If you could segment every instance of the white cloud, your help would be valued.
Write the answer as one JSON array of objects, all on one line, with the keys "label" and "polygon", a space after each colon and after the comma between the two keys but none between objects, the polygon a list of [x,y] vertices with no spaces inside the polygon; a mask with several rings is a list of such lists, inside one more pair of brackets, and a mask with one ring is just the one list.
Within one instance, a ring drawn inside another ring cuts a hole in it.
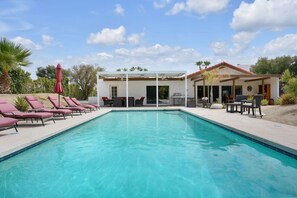
[{"label": "white cloud", "polygon": [[229,53],[229,49],[227,43],[223,42],[215,42],[211,44],[211,47],[215,55],[220,56],[224,55],[228,55]]},{"label": "white cloud", "polygon": [[177,2],[173,7],[167,14],[172,15],[174,15],[180,12],[184,11],[189,12],[193,12],[199,14],[205,14],[213,12],[218,12],[226,8],[230,0],[213,0],[209,1],[201,0],[186,0],[188,1]]},{"label": "white cloud", "polygon": [[215,56],[237,56],[243,53],[249,46],[251,42],[255,37],[257,34],[257,32],[239,32],[235,34],[234,34],[232,38],[232,45],[230,48],[226,42],[213,42],[211,45],[212,50]]},{"label": "white cloud", "polygon": [[159,2],[155,1],[153,4],[154,8],[159,9],[164,8],[166,5],[170,4],[171,0],[160,0]]},{"label": "white cloud", "polygon": [[132,50],[130,50],[123,48],[117,49],[116,52],[118,55],[125,56],[136,56],[138,57],[143,56],[141,57],[156,55],[158,56],[163,55],[169,52],[172,52],[179,49],[175,48],[172,48],[168,46],[163,46],[159,44],[156,44],[156,45],[149,47],[142,47],[136,48]]},{"label": "white cloud", "polygon": [[43,48],[40,45],[36,44],[32,41],[29,39],[27,39],[19,36],[17,37],[16,37],[10,40],[18,44],[20,44],[29,49],[34,50],[39,50]]},{"label": "white cloud", "polygon": [[132,34],[128,37],[125,36],[126,30],[124,26],[120,26],[119,28],[115,29],[104,28],[101,32],[95,33],[91,33],[87,41],[87,43],[92,44],[104,44],[108,45],[127,44],[137,44],[140,42],[140,38],[144,35],[143,33],[139,34],[134,33]]},{"label": "white cloud", "polygon": [[116,4],[115,7],[114,11],[116,15],[124,15],[125,11],[125,10],[120,4]]},{"label": "white cloud", "polygon": [[233,29],[241,31],[257,31],[263,29],[275,30],[279,30],[288,27],[297,25],[297,0],[256,0],[252,3],[241,2],[240,7],[234,11],[231,26]]},{"label": "white cloud", "polygon": [[101,32],[95,33],[91,33],[87,41],[87,43],[92,44],[104,44],[108,45],[119,44],[123,44],[125,40],[125,31],[126,31],[124,26],[120,26],[119,28],[115,29],[104,28]]},{"label": "white cloud", "polygon": [[141,36],[140,34],[132,34],[132,35],[128,37],[128,42],[132,44],[138,44]]},{"label": "white cloud", "polygon": [[53,37],[52,37],[48,35],[42,35],[42,40],[45,45],[49,45],[52,44],[53,40],[54,40]]},{"label": "white cloud", "polygon": [[254,39],[257,34],[257,32],[241,32],[234,34],[232,40],[233,42],[233,49],[231,49],[231,53],[236,54],[244,51],[249,46],[250,42]]},{"label": "white cloud", "polygon": [[275,54],[279,56],[284,55],[293,54],[291,55],[296,55],[297,53],[297,34],[288,34],[284,36],[274,39],[267,43],[264,47],[263,53],[267,55]]},{"label": "white cloud", "polygon": [[105,59],[109,59],[113,57],[113,55],[105,52],[99,52],[101,53],[97,53],[96,55],[101,58]]}]

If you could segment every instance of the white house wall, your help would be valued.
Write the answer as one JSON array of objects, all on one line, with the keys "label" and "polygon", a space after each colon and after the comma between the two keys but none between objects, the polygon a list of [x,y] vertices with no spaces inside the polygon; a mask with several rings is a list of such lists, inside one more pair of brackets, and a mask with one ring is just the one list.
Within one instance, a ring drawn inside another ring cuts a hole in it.
[{"label": "white house wall", "polygon": [[[99,88],[100,104],[103,105],[102,97],[107,97],[111,98],[111,86],[118,86],[118,97],[126,97],[126,80],[120,81],[107,81],[99,80]],[[146,90],[146,86],[155,86],[157,81],[128,81],[129,89],[129,96],[137,99],[143,96],[146,97]],[[259,85],[263,85],[261,80],[257,81],[245,82],[239,79],[235,81],[235,85],[241,85],[242,89],[243,95],[254,95],[259,93]],[[169,86],[169,92],[170,104],[172,104],[171,96],[172,97],[174,93],[180,93],[184,95],[185,81],[168,81],[159,81],[159,86]],[[270,79],[264,80],[264,84],[271,84],[271,98],[275,100],[279,97],[279,78],[275,77],[271,77]],[[187,97],[194,97],[194,82],[189,79],[187,81]],[[226,82],[217,82],[212,86],[219,86],[219,99],[222,100],[222,86],[232,86],[232,81],[228,81]],[[198,82],[196,82],[196,86],[200,85],[201,87],[203,84],[202,80]],[[247,91],[247,86],[252,86],[252,91]],[[208,85],[208,82],[206,80],[205,85]],[[146,99],[145,97],[144,104],[146,104]],[[223,72],[225,73],[228,68]],[[230,71],[235,71],[230,69],[229,73]]]},{"label": "white house wall", "polygon": [[[239,79],[240,80],[235,80],[235,85],[242,86],[242,94],[245,95],[254,95],[259,93],[260,92],[259,87],[259,85],[262,85],[262,80],[257,81],[245,82],[244,81]],[[264,80],[264,84],[270,84],[271,86],[271,98],[275,100],[275,99],[279,97],[279,78],[275,77],[272,77],[269,79]],[[218,81],[214,83],[213,86],[219,86],[219,99],[222,100],[222,86],[232,86],[234,82],[230,81],[224,82],[219,83]],[[202,86],[204,82],[200,81],[196,83],[196,86]],[[248,91],[246,87],[250,86],[252,87],[252,91]],[[206,81],[205,84],[207,86],[210,84]]]},{"label": "white house wall", "polygon": [[[100,105],[103,105],[102,97],[107,97],[111,98],[112,94],[111,91],[111,87],[113,86],[117,86],[118,92],[118,97],[126,97],[126,80],[120,81],[107,81],[99,80],[99,89]],[[138,99],[143,96],[146,97],[146,86],[154,86],[156,85],[156,81],[128,81],[128,96],[133,98]],[[159,86],[169,86],[169,92],[170,104],[172,104],[172,102],[171,97],[172,97],[174,93],[180,93],[185,96],[185,82],[183,81],[171,81],[165,80],[163,81],[159,80],[158,82]],[[193,81],[192,83],[192,81],[188,79],[187,83],[188,89],[188,97],[194,97]],[[146,104],[146,99],[145,97],[144,104]]]}]

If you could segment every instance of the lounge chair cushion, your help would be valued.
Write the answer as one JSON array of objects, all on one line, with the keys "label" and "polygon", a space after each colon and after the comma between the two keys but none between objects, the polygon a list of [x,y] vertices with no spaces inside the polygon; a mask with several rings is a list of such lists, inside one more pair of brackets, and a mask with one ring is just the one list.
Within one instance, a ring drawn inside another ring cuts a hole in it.
[{"label": "lounge chair cushion", "polygon": [[0,127],[6,127],[11,126],[17,123],[19,121],[17,119],[11,118],[0,118]]}]

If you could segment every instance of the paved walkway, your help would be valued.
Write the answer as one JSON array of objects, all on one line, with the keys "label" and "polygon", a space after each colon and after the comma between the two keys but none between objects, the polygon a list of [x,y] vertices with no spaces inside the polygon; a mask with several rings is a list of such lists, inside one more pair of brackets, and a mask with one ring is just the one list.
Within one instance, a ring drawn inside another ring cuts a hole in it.
[{"label": "paved walkway", "polygon": [[[259,118],[255,118],[247,115],[241,115],[238,113],[228,113],[223,109],[218,110],[198,108],[170,107],[158,108],[161,109],[178,109],[217,123],[250,137],[293,154],[297,156],[297,127],[273,122],[264,120]],[[0,132],[0,158],[1,158],[45,139],[49,137],[81,124],[87,121],[110,112],[113,108],[101,108],[101,110],[90,113],[80,116],[69,117],[65,120],[61,119],[57,120],[55,124],[51,121],[46,122],[46,127],[39,125],[22,122],[19,123],[19,134],[15,133],[13,129],[6,130]],[[131,108],[134,109],[157,109],[155,108],[144,107],[146,108]],[[120,108],[121,110],[125,110],[125,108]]]}]

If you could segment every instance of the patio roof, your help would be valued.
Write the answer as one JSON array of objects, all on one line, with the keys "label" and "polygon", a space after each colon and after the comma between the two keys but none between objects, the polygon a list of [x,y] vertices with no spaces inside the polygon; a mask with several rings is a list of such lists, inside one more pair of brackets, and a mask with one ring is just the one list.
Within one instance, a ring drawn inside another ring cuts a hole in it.
[{"label": "patio roof", "polygon": [[98,72],[98,77],[99,79],[108,80],[122,80],[127,77],[130,79],[128,80],[145,80],[156,79],[156,76],[161,79],[179,80],[183,80],[184,79],[186,75],[186,71],[118,71],[114,72]]},{"label": "patio roof", "polygon": [[114,72],[98,72],[97,75],[97,102],[99,105],[100,91],[98,79],[102,79],[105,81],[121,81],[125,79],[126,83],[126,107],[128,108],[129,86],[129,81],[138,80],[155,80],[156,82],[156,107],[160,106],[159,105],[159,98],[158,91],[159,83],[158,85],[159,80],[180,80],[184,81],[185,85],[185,90],[184,88],[185,94],[185,106],[187,106],[187,72],[185,71],[118,71]]}]

